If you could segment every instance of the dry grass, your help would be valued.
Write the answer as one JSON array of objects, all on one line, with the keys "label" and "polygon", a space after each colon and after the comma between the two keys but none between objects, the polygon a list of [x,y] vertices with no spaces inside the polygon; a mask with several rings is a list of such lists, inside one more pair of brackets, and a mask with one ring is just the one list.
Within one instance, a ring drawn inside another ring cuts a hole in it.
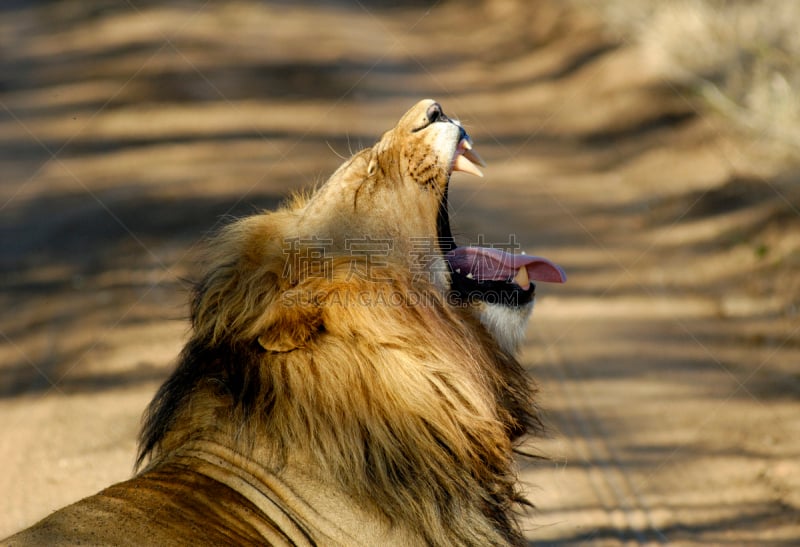
[{"label": "dry grass", "polygon": [[781,0],[606,0],[599,1],[577,0],[579,4],[598,10],[612,32],[618,33],[623,39],[641,44],[649,62],[663,70],[665,76],[696,91],[708,106],[724,115],[759,138],[766,138],[796,151],[800,146],[800,69],[800,2]]}]

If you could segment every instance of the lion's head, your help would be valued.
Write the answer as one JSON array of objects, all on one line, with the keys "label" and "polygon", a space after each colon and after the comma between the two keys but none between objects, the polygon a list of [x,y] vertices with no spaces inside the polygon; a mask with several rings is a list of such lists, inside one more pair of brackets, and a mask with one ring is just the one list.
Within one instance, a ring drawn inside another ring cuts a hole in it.
[{"label": "lion's head", "polygon": [[489,249],[455,246],[447,208],[448,183],[454,169],[480,175],[470,138],[459,123],[448,118],[437,103],[429,100],[416,104],[376,145],[353,156],[313,196],[296,198],[283,209],[233,222],[212,242],[206,273],[196,289],[192,306],[192,334],[176,370],[151,403],[141,437],[139,463],[149,458],[148,471],[157,468],[193,440],[207,439],[234,449],[279,476],[287,469],[301,469],[391,527],[399,527],[421,542],[440,545],[522,543],[512,509],[519,500],[511,447],[521,435],[541,428],[533,401],[534,389],[512,353],[533,298],[533,280],[564,281],[561,269],[546,260]]}]

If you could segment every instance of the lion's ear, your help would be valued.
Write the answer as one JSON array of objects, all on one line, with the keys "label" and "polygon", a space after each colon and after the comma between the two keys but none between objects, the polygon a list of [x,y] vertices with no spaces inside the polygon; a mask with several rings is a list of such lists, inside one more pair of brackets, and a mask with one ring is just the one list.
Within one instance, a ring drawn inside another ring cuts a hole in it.
[{"label": "lion's ear", "polygon": [[262,327],[262,332],[257,339],[262,348],[271,352],[285,353],[304,347],[323,329],[322,313],[320,307],[309,303],[289,303],[285,302],[278,305],[280,315],[273,321]]},{"label": "lion's ear", "polygon": [[289,352],[302,347],[304,341],[292,340],[287,337],[281,336],[274,336],[270,333],[258,337],[258,341],[260,346],[267,351],[281,353]]},{"label": "lion's ear", "polygon": [[373,157],[370,161],[368,165],[367,172],[368,177],[371,177],[375,175],[378,169],[378,164],[377,159]]}]

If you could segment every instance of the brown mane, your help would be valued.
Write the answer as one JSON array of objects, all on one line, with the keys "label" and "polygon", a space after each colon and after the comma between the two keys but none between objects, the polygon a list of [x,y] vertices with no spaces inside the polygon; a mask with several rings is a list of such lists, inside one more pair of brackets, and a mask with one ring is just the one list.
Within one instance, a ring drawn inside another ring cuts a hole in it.
[{"label": "brown mane", "polygon": [[[260,444],[272,446],[274,459],[269,466],[277,470],[290,459],[309,459],[355,498],[379,510],[391,522],[417,522],[431,544],[445,544],[452,536],[469,543],[481,543],[518,528],[510,519],[510,507],[520,501],[511,459],[511,443],[529,430],[541,430],[531,399],[534,392],[521,366],[510,356],[503,354],[471,316],[448,307],[436,291],[398,276],[395,267],[383,273],[396,276],[393,284],[375,288],[375,282],[343,281],[331,287],[314,287],[314,278],[297,284],[298,295],[306,288],[323,295],[312,323],[282,322],[276,329],[306,329],[311,325],[323,334],[306,348],[265,354],[253,334],[238,329],[223,333],[215,332],[219,316],[232,326],[268,322],[270,318],[239,316],[251,308],[243,302],[268,302],[277,292],[277,278],[269,272],[244,272],[232,259],[211,266],[211,273],[197,286],[192,311],[194,335],[182,353],[177,370],[161,388],[149,408],[141,436],[139,463],[220,428],[245,452]],[[364,311],[338,303],[351,294],[383,295],[388,302],[394,293],[427,305]],[[481,535],[460,536],[474,531],[464,523],[471,516],[466,509],[478,506],[495,528],[475,531]],[[342,261],[333,274],[350,271],[351,263]],[[220,308],[230,301],[237,302],[235,310]],[[503,539],[517,544],[521,538],[514,535]],[[241,227],[235,224],[223,238]]]}]

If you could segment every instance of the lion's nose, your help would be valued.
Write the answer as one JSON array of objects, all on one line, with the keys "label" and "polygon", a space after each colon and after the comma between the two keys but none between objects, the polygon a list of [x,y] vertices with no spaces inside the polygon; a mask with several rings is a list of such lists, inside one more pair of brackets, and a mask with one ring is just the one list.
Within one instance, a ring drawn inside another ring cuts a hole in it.
[{"label": "lion's nose", "polygon": [[443,122],[450,121],[444,113],[439,103],[434,103],[428,107],[426,115],[428,120],[430,123],[439,122]]}]

